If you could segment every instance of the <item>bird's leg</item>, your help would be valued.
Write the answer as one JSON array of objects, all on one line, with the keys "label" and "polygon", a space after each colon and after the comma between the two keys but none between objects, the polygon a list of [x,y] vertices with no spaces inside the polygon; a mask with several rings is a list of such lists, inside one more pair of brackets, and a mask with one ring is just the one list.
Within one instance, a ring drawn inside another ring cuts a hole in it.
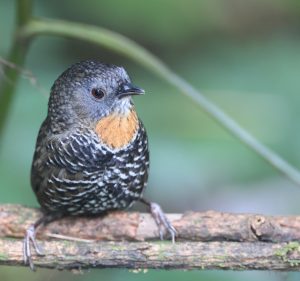
[{"label": "bird's leg", "polygon": [[36,241],[36,230],[39,226],[43,224],[44,225],[58,218],[59,217],[51,214],[45,214],[33,224],[26,230],[26,233],[23,242],[23,257],[25,265],[29,265],[32,270],[35,271],[35,268],[32,259],[31,242],[35,251],[38,256],[44,256],[44,254],[38,245]]},{"label": "bird's leg", "polygon": [[149,208],[149,210],[157,225],[159,229],[159,231],[160,239],[163,240],[164,229],[165,230],[167,230],[171,237],[173,243],[175,243],[176,230],[175,229],[172,225],[168,218],[166,216],[159,204],[158,204],[154,202],[150,202],[146,200],[143,197],[142,199],[141,197],[140,202],[148,206]]}]

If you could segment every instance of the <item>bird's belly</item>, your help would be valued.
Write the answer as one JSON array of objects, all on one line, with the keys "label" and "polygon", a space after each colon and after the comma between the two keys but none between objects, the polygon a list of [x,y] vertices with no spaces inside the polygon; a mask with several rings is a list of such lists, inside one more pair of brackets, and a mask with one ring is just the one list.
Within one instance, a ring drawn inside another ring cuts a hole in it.
[{"label": "bird's belly", "polygon": [[97,185],[93,187],[93,191],[88,193],[86,197],[81,201],[81,206],[77,209],[79,213],[88,214],[96,214],[104,212],[109,210],[124,209],[128,207],[137,200],[141,197],[143,190],[145,186],[145,181],[143,175],[138,174],[134,176],[131,171],[122,173],[118,172],[119,169],[113,169],[116,171],[110,171],[108,170],[104,177],[100,179]]},{"label": "bird's belly", "polygon": [[110,210],[123,209],[128,207],[141,197],[144,188],[147,182],[147,168],[145,165],[139,166],[139,169],[133,169],[138,164],[131,163],[133,164],[126,163],[131,167],[108,167],[103,175],[98,177],[95,175],[86,179],[74,180],[66,179],[52,178],[50,186],[44,190],[44,194],[38,198],[43,209],[49,212],[58,212],[71,215],[85,215],[100,214]]}]

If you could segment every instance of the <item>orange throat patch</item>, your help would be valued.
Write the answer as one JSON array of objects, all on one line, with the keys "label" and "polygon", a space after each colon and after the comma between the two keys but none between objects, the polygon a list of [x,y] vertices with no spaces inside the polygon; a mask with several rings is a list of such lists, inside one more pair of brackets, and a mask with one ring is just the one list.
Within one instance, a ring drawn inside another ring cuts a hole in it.
[{"label": "orange throat patch", "polygon": [[138,118],[135,110],[131,110],[128,114],[123,115],[117,114],[113,114],[105,117],[98,121],[96,125],[95,130],[101,142],[113,149],[119,149],[128,145],[135,136],[139,126]]}]

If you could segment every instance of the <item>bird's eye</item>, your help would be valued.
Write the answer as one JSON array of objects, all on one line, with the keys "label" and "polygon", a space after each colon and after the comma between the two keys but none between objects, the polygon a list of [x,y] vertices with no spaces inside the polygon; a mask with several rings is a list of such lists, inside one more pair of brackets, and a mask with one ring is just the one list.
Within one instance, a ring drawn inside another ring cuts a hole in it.
[{"label": "bird's eye", "polygon": [[102,99],[105,95],[104,91],[103,91],[100,89],[93,88],[91,92],[94,98],[98,99]]}]

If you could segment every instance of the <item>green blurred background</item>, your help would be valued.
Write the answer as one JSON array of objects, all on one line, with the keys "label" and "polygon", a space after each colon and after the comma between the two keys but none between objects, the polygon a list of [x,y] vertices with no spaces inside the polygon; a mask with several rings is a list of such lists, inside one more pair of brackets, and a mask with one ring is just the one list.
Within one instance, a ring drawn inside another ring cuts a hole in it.
[{"label": "green blurred background", "polygon": [[[296,167],[300,167],[300,132],[299,128],[300,88],[300,0],[294,0],[177,0],[149,0],[89,0],[35,1],[35,15],[85,22],[109,28],[133,39],[150,50],[222,108],[261,141],[276,151]],[[29,172],[38,129],[46,113],[48,93],[53,82],[60,73],[71,64],[82,59],[92,58],[125,66],[134,82],[146,90],[147,95],[135,100],[139,114],[147,127],[151,150],[151,170],[149,187],[146,193],[147,198],[160,203],[167,212],[183,212],[187,210],[213,210],[236,212],[250,212],[270,214],[299,214],[300,208],[298,201],[300,189],[285,179],[255,154],[225,131],[189,100],[157,77],[132,62],[109,51],[84,43],[72,40],[52,37],[41,37],[34,41],[28,54],[25,67],[33,72],[39,85],[32,85],[26,78],[21,78],[8,120],[0,156],[0,203],[19,203],[31,206],[39,206],[29,185]],[[263,280],[280,280],[282,275],[264,272],[196,271],[191,272],[150,270],[146,273],[135,274],[126,270],[93,270],[78,275],[68,272],[43,270],[33,273],[27,268],[1,267],[0,272],[0,281],[23,280],[150,280],[251,280],[255,278]],[[0,57],[6,57],[10,46],[14,28],[15,1],[0,0]],[[298,280],[299,274],[288,274],[288,280]],[[139,206],[135,206],[134,210],[144,210]]]}]

